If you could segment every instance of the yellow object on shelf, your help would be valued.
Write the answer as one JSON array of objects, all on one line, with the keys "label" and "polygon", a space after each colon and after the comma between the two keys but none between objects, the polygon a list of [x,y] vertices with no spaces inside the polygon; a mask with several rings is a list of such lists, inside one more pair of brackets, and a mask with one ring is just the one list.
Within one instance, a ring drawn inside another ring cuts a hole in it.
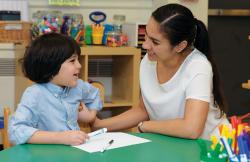
[{"label": "yellow object on shelf", "polygon": [[92,27],[92,32],[93,44],[99,45],[102,44],[102,40],[104,31],[104,26],[99,24],[93,24]]},{"label": "yellow object on shelf", "polygon": [[250,89],[250,81],[249,79],[247,83],[242,83],[242,88],[249,89]]}]

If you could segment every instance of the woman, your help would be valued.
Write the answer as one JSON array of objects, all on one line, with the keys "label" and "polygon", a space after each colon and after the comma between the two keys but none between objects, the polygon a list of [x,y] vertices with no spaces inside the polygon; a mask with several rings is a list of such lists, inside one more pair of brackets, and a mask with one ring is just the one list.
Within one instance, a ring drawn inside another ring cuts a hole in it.
[{"label": "woman", "polygon": [[138,106],[131,109],[122,114],[108,119],[102,120],[96,119],[93,124],[93,128],[107,127],[111,131],[129,128],[138,124],[138,128],[140,132],[146,132],[157,133],[184,138],[195,139],[199,137],[209,139],[211,134],[218,134],[218,125],[224,123],[228,122],[224,115],[226,108],[223,96],[221,90],[217,70],[209,49],[208,33],[204,24],[195,18],[189,9],[179,4],[168,4],[157,9],[153,12],[151,17],[148,22],[146,29],[146,38],[143,47],[148,51],[143,59],[140,66],[140,78],[141,98]]}]

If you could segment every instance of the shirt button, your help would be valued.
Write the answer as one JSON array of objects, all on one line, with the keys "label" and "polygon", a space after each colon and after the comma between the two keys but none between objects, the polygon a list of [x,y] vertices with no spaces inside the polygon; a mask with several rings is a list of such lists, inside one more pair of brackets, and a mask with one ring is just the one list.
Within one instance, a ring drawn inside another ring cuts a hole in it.
[{"label": "shirt button", "polygon": [[54,95],[57,99],[58,95],[58,94],[54,94]]}]

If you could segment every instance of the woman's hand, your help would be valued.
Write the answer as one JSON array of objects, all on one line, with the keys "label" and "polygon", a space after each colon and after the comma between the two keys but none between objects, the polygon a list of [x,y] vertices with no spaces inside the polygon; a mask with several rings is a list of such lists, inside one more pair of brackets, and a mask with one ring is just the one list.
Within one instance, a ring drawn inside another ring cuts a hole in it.
[{"label": "woman's hand", "polygon": [[69,131],[59,132],[58,137],[62,142],[62,144],[76,146],[74,145],[79,145],[85,143],[89,138],[87,134],[85,132],[81,131],[75,131],[71,130]]}]

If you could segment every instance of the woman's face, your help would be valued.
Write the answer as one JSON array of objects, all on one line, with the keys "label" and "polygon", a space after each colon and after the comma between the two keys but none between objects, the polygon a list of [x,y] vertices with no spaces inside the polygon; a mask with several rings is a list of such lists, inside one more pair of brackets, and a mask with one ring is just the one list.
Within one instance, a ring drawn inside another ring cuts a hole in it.
[{"label": "woman's face", "polygon": [[166,39],[163,34],[160,30],[160,25],[159,23],[155,21],[153,17],[151,17],[148,22],[147,26],[146,27],[145,41],[143,44],[143,48],[147,50],[149,60],[154,61],[167,61],[169,60],[176,55],[176,51],[175,53],[174,48],[170,43],[169,40]]}]

